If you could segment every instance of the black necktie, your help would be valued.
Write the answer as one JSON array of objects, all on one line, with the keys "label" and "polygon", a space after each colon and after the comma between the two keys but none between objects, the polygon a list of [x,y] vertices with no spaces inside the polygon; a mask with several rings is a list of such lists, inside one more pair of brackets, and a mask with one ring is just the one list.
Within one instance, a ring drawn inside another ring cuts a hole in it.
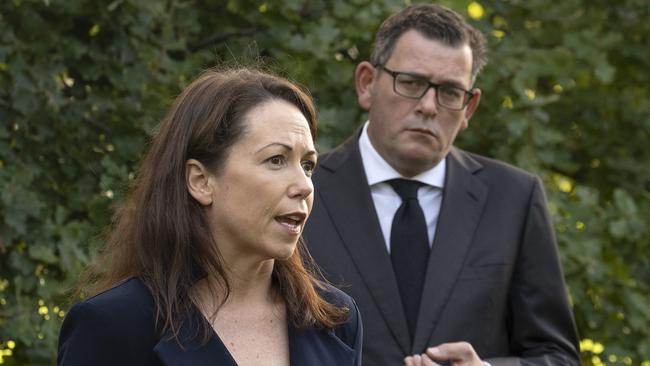
[{"label": "black necktie", "polygon": [[405,312],[411,337],[413,339],[416,326],[421,295],[429,253],[429,247],[426,221],[417,197],[417,192],[422,183],[410,180],[400,179],[395,179],[388,182],[402,199],[402,203],[395,214],[392,224],[390,242],[391,257],[393,268],[397,281],[402,302]]}]

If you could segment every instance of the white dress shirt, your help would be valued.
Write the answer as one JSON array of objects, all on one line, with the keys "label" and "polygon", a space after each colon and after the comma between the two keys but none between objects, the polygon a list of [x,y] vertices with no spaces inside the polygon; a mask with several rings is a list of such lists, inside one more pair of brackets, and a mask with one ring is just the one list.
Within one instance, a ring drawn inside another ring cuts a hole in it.
[{"label": "white dress shirt", "polygon": [[[390,254],[390,235],[393,218],[402,201],[400,197],[386,181],[404,177],[388,164],[379,154],[373,146],[367,134],[368,121],[363,128],[359,141],[360,154],[381,228],[387,250]],[[430,248],[435,237],[436,228],[440,210],[446,170],[446,162],[444,158],[440,163],[431,169],[421,173],[409,179],[418,181],[424,184],[418,191],[418,199],[423,211],[427,225],[429,244]]]}]

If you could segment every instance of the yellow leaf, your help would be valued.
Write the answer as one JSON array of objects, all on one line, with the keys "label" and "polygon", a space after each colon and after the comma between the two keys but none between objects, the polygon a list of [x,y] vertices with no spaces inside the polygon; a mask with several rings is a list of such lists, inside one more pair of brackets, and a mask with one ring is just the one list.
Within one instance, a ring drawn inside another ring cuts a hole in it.
[{"label": "yellow leaf", "polygon": [[531,89],[525,89],[525,91],[524,91],[529,100],[534,100],[536,96],[536,95],[535,91]]},{"label": "yellow leaf", "polygon": [[513,107],[513,102],[511,97],[507,96],[503,99],[502,103],[502,107],[503,107],[507,109],[512,109]]},{"label": "yellow leaf", "polygon": [[94,37],[100,32],[100,27],[97,23],[90,28],[88,32],[89,36]]},{"label": "yellow leaf", "polygon": [[581,352],[590,351],[593,349],[593,342],[591,339],[585,338],[580,343],[580,350]]},{"label": "yellow leaf", "polygon": [[501,30],[493,30],[492,33],[492,35],[496,38],[500,40],[500,39],[504,38],[505,34],[505,32]]},{"label": "yellow leaf", "polygon": [[467,10],[470,17],[475,20],[481,19],[484,15],[484,9],[482,5],[477,2],[473,2],[468,5],[468,6]]},{"label": "yellow leaf", "polygon": [[596,342],[594,344],[592,352],[595,354],[600,354],[604,351],[604,347],[603,344]]}]

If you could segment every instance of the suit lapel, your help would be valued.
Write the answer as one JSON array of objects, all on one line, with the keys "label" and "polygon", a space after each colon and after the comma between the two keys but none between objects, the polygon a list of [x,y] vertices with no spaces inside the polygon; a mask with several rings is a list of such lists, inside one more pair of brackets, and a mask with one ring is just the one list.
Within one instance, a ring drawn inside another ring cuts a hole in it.
[{"label": "suit lapel", "polygon": [[414,342],[410,353],[419,353],[428,346],[426,343],[435,329],[440,315],[452,292],[470,246],[487,198],[487,187],[472,174],[481,168],[480,164],[461,151],[453,148],[447,158],[447,170],[441,210],[427,268]]},{"label": "suit lapel", "polygon": [[322,172],[317,190],[322,203],[330,214],[336,229],[358,270],[365,284],[399,345],[405,353],[409,352],[410,342],[406,320],[400,298],[396,280],[392,269],[392,265],[384,244],[384,240],[363,168],[358,147],[358,134],[354,134],[352,138],[330,154],[321,165],[322,169],[327,170],[329,174]]}]

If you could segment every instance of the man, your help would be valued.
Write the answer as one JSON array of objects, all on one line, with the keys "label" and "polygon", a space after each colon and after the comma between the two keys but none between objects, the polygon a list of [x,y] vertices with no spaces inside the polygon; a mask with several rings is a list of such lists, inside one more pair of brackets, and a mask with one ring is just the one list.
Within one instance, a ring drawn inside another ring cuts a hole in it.
[{"label": "man", "polygon": [[482,91],[471,86],[485,63],[485,41],[482,35],[451,10],[435,5],[414,5],[388,18],[378,31],[371,61],[358,64],[355,77],[359,105],[369,111],[369,121],[349,140],[321,158],[314,176],[316,191],[314,209],[304,233],[309,249],[328,279],[350,294],[358,302],[366,333],[363,356],[365,365],[506,365],[579,365],[576,329],[568,301],[542,184],[538,178],[508,165],[454,148],[453,143],[458,133],[466,128],[478,105]]}]

